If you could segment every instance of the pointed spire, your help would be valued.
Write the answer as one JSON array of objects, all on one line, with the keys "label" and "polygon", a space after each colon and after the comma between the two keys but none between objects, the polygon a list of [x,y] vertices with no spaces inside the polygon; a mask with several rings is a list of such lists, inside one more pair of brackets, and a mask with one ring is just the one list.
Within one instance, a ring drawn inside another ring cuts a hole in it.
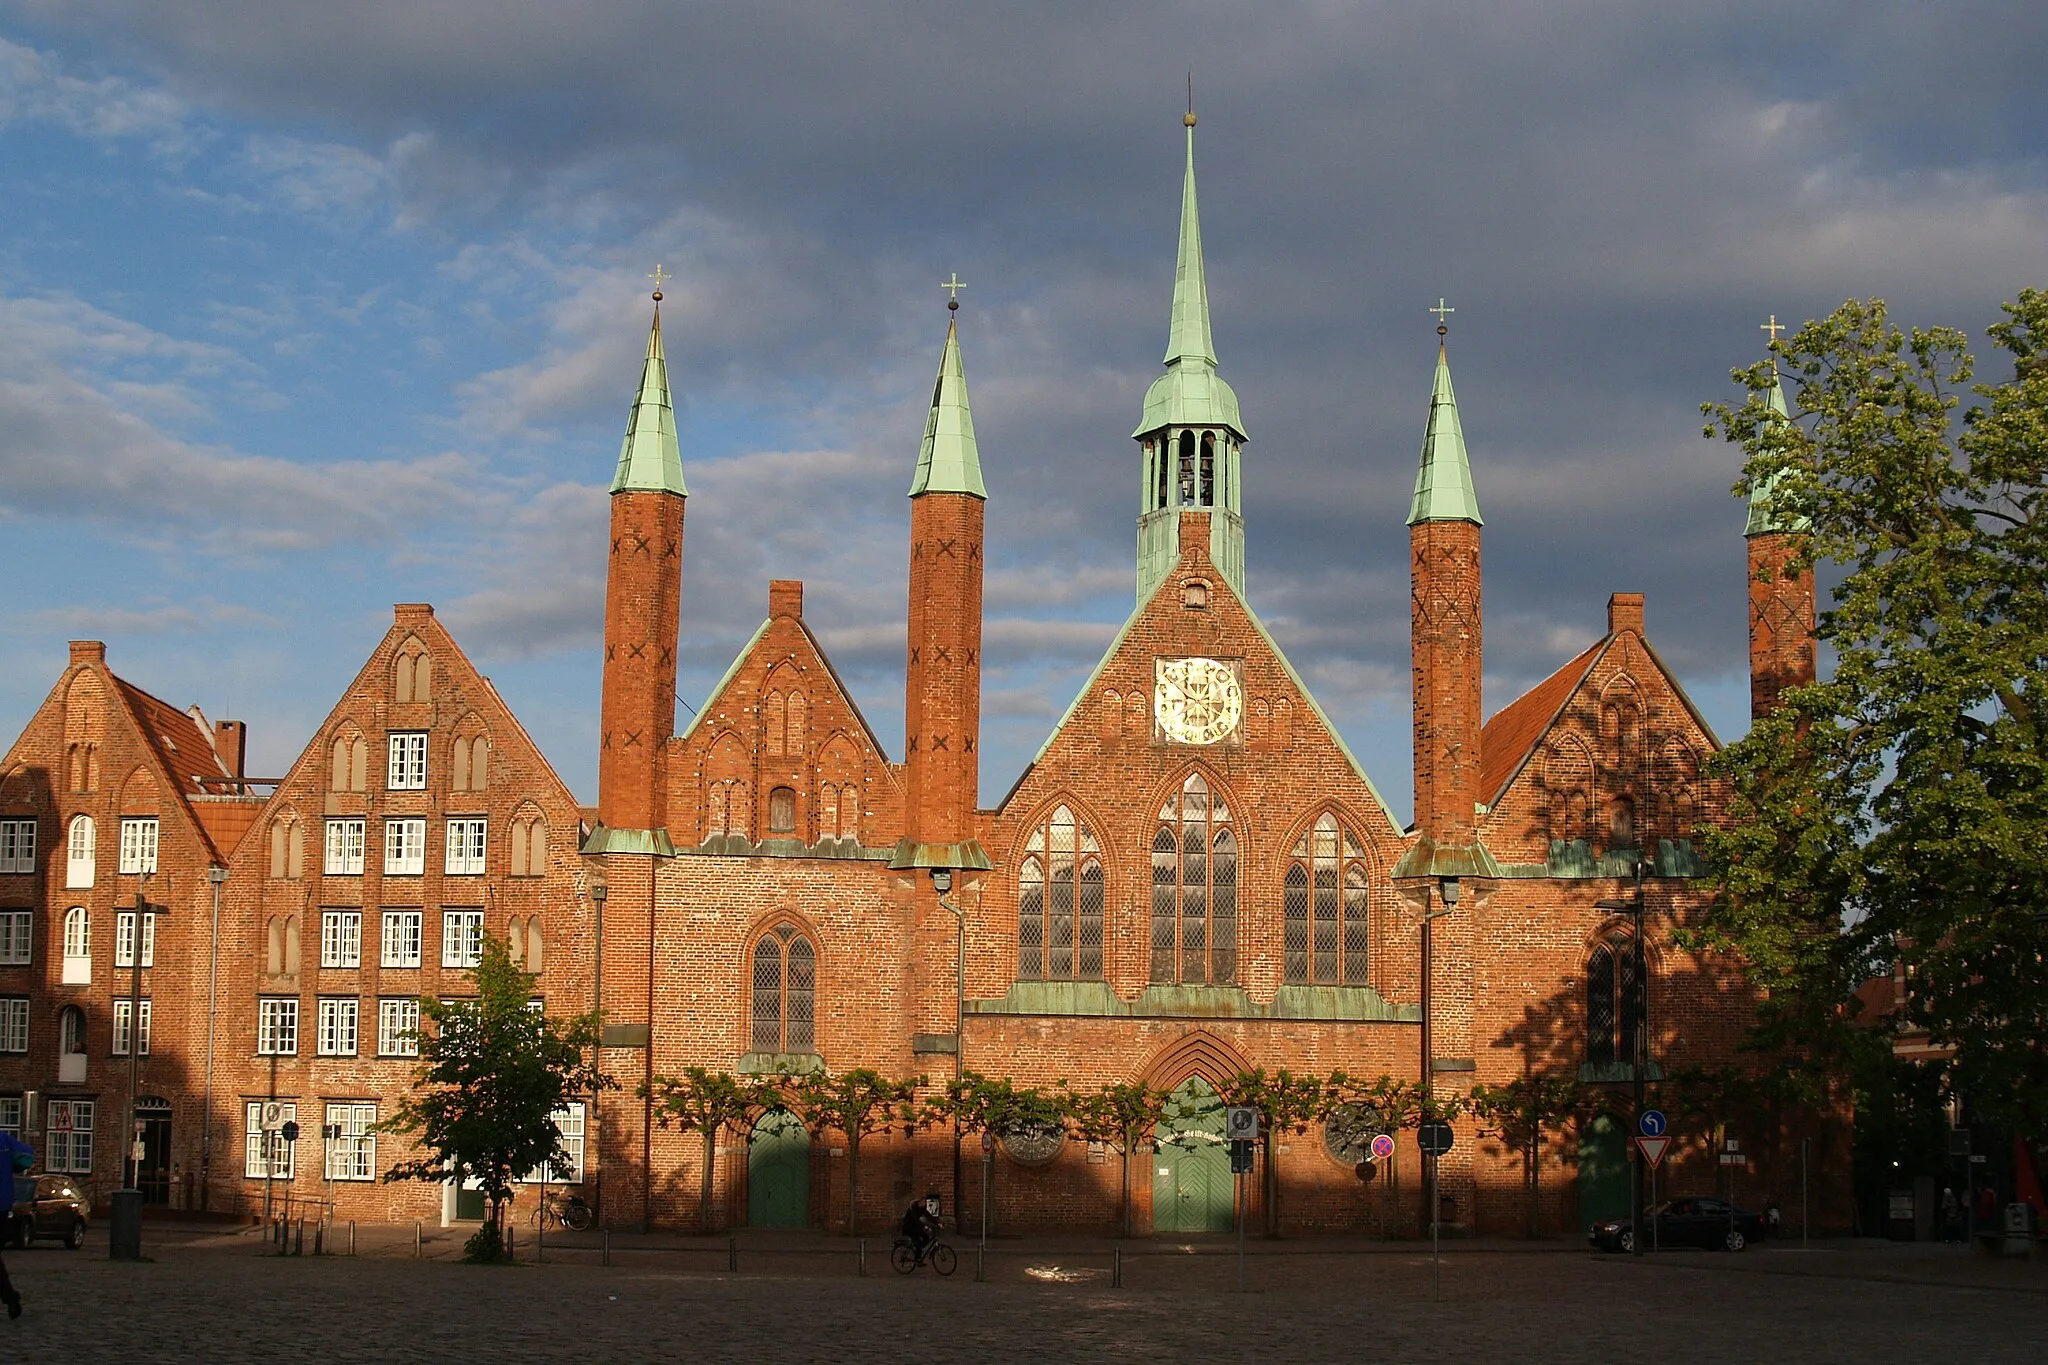
[{"label": "pointed spire", "polygon": [[[986,500],[987,495],[981,472],[955,318],[950,321],[910,496],[915,497],[928,493],[962,493]],[[957,311],[957,299],[948,305]]]},{"label": "pointed spire", "polygon": [[1169,337],[1164,362],[1170,366],[1192,361],[1211,367],[1216,366],[1201,241],[1194,163],[1194,115],[1191,110],[1185,117],[1187,148],[1177,267]]},{"label": "pointed spire", "polygon": [[[1768,534],[1804,532],[1811,525],[1803,518],[1780,519],[1771,507],[1778,480],[1774,475],[1752,488],[1749,497],[1745,537]],[[1772,384],[1767,396],[1767,405],[1777,420],[1790,423],[1789,412],[1773,355]],[[1768,327],[1776,327],[1774,316]]]},{"label": "pointed spire", "polygon": [[1443,337],[1446,329],[1439,323],[1440,342],[1430,410],[1408,524],[1412,526],[1429,521],[1466,521],[1483,526],[1461,427]]},{"label": "pointed spire", "polygon": [[663,352],[659,305],[663,295],[657,287],[653,294],[655,306],[639,390],[630,413],[611,492],[660,491],[687,497]]}]

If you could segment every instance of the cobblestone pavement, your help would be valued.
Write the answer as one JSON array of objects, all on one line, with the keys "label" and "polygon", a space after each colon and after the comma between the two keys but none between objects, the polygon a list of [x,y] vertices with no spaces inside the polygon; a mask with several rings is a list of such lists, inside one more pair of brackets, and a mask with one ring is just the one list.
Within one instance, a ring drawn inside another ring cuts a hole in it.
[{"label": "cobblestone pavement", "polygon": [[2048,1264],[1988,1261],[1962,1249],[1851,1244],[1807,1251],[1779,1246],[1734,1256],[1679,1251],[1641,1260],[1595,1256],[1565,1244],[1454,1244],[1442,1260],[1440,1304],[1433,1302],[1427,1249],[1293,1242],[1253,1249],[1243,1296],[1231,1245],[1130,1244],[1122,1289],[1109,1286],[1109,1242],[993,1243],[986,1283],[976,1283],[971,1242],[953,1279],[894,1275],[881,1262],[887,1238],[870,1241],[869,1277],[859,1279],[845,1239],[742,1237],[739,1273],[725,1272],[726,1240],[614,1238],[613,1265],[558,1244],[548,1264],[484,1269],[454,1263],[455,1238],[433,1234],[413,1260],[410,1228],[365,1230],[360,1257],[275,1257],[255,1234],[190,1233],[150,1227],[148,1264],[108,1263],[101,1232],[83,1253],[40,1248],[7,1256],[29,1309],[19,1322],[0,1321],[0,1354],[84,1361],[679,1361],[973,1361],[1431,1360],[1495,1351],[1488,1365],[1524,1360],[1713,1361],[1842,1361],[1920,1353],[1961,1362],[1981,1355],[2040,1360],[2048,1340]]}]

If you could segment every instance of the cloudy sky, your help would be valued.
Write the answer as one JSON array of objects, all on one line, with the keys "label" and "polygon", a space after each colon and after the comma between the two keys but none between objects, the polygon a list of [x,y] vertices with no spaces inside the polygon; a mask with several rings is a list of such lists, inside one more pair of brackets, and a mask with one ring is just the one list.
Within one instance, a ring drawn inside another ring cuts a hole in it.
[{"label": "cloudy sky", "polygon": [[104,637],[119,672],[171,700],[251,722],[254,768],[282,772],[381,634],[394,601],[432,601],[585,801],[594,794],[605,495],[647,325],[646,272],[669,269],[666,331],[689,482],[682,696],[695,706],[763,613],[770,576],[808,579],[807,611],[891,752],[900,755],[906,490],[946,318],[938,280],[960,272],[965,355],[990,495],[984,802],[1008,788],[1131,605],[1139,401],[1159,365],[1171,288],[1185,79],[1195,69],[1205,235],[1220,366],[1243,400],[1250,595],[1397,810],[1409,810],[1405,505],[1427,406],[1437,297],[1453,304],[1451,356],[1486,522],[1487,708],[1497,709],[1600,633],[1610,590],[1646,591],[1651,633],[1725,738],[1746,724],[1739,457],[1700,436],[1699,407],[1760,352],[1765,317],[1804,321],[1855,295],[1883,295],[1902,319],[1981,330],[2048,266],[2048,8],[2033,0],[1596,3],[865,3],[486,0],[0,0],[0,574],[0,732],[13,736],[63,667],[67,638]]}]

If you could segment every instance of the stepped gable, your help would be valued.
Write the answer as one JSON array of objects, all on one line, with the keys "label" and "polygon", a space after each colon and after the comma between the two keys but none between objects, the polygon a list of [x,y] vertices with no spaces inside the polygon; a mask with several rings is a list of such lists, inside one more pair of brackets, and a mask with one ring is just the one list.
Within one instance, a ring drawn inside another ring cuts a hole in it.
[{"label": "stepped gable", "polygon": [[1645,635],[1640,594],[1615,594],[1609,605],[1609,633],[1490,719],[1483,732],[1484,837],[1502,863],[1568,865],[1589,876],[1601,850],[1641,847],[1658,870],[1677,876],[1697,871],[1690,850],[1695,825],[1716,800],[1700,768],[1721,743]]},{"label": "stepped gable", "polygon": [[[737,854],[755,852],[885,856],[902,831],[904,800],[900,766],[894,766],[803,616],[802,582],[777,580],[769,585],[769,612],[682,733],[668,742],[669,832],[676,847]],[[788,792],[786,811],[776,809],[778,788]]]}]

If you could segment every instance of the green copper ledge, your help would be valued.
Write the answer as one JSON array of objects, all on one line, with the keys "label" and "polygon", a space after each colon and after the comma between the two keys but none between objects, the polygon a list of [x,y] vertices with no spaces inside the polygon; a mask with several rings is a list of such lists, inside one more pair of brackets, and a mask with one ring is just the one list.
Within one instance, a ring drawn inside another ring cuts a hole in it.
[{"label": "green copper ledge", "polygon": [[956,322],[950,320],[926,427],[909,496],[916,497],[928,493],[962,493],[986,500],[987,494],[982,476]]},{"label": "green copper ledge", "polygon": [[660,491],[687,497],[663,352],[659,308],[657,304],[648,342],[640,387],[629,416],[611,492]]},{"label": "green copper ledge", "polygon": [[[1782,533],[1799,533],[1810,529],[1810,522],[1802,517],[1779,518],[1771,507],[1778,479],[1773,476],[1753,488],[1749,496],[1745,537]],[[1775,377],[1767,399],[1768,405],[1778,419],[1790,422],[1788,410],[1781,384]]]},{"label": "green copper ledge", "polygon": [[1461,427],[1445,349],[1440,345],[1429,416],[1408,524],[1412,526],[1431,521],[1466,521],[1483,526]]}]

